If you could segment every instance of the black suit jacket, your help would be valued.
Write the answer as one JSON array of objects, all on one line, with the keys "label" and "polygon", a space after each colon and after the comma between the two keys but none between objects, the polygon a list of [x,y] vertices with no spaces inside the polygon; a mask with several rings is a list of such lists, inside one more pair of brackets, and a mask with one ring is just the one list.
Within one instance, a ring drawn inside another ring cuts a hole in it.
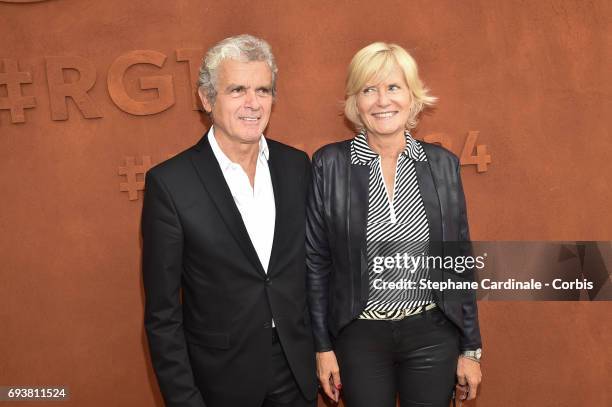
[{"label": "black suit jacket", "polygon": [[272,252],[267,275],[261,264],[206,136],[197,145],[148,171],[142,218],[143,250],[143,277],[145,293],[145,324],[153,364],[166,405],[172,407],[201,407],[222,401],[224,405],[259,406],[266,392],[271,350],[271,322],[273,318],[289,364],[305,397],[312,400],[316,394],[316,383],[313,341],[305,295],[305,204],[307,187],[310,181],[310,163],[305,153],[268,139],[270,169],[276,207],[276,220]]},{"label": "black suit jacket", "polygon": [[[308,199],[307,234],[308,293],[316,350],[320,352],[333,349],[332,337],[337,336],[341,329],[361,314],[367,304],[369,292],[369,278],[366,254],[366,235],[368,200],[369,167],[350,163],[350,140],[325,146],[314,154],[312,184]],[[421,142],[428,161],[415,162],[415,170],[429,225],[430,255],[447,256],[463,256],[472,255],[464,195],[460,176],[458,159],[450,152],[436,145]],[[457,325],[460,333],[460,346],[462,350],[481,348],[481,342],[475,292],[468,290],[433,290],[436,303],[450,320]],[[474,281],[473,270],[467,270],[461,274],[430,268],[430,278],[435,281]]]}]

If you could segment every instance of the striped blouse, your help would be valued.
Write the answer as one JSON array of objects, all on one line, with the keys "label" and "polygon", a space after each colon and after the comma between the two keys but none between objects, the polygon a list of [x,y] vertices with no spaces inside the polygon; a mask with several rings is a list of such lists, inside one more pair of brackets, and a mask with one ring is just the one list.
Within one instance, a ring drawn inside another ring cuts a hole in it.
[{"label": "striped blouse", "polygon": [[[398,158],[392,200],[389,199],[384,183],[380,156],[369,147],[366,134],[359,134],[351,141],[351,164],[369,166],[368,208],[366,233],[369,280],[369,298],[365,309],[359,318],[366,319],[393,319],[404,312],[434,302],[433,296],[430,290],[389,288],[385,283],[395,283],[395,287],[408,287],[407,283],[411,281],[418,287],[418,280],[429,277],[427,269],[420,267],[413,267],[407,256],[422,256],[427,254],[429,239],[429,227],[424,205],[419,189],[414,161],[428,161],[421,145],[406,132],[406,147]],[[390,267],[385,267],[381,259],[391,257],[402,260]]]}]

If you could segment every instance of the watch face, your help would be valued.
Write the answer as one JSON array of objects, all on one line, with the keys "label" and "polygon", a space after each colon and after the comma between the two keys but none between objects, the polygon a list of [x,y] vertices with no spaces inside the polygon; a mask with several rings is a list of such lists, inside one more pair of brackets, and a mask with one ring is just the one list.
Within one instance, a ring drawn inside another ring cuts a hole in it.
[{"label": "watch face", "polygon": [[476,358],[480,359],[481,358],[482,350],[483,349],[478,348],[480,349],[477,349],[475,353],[476,357]]}]

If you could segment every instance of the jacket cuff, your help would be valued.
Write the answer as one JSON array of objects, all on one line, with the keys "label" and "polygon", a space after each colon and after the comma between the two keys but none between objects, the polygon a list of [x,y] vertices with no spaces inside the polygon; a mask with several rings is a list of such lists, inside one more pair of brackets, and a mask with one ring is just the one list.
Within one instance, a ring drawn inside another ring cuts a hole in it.
[{"label": "jacket cuff", "polygon": [[333,347],[331,339],[328,333],[327,332],[323,334],[315,334],[314,337],[315,351],[318,352],[325,352],[333,350]]},{"label": "jacket cuff", "polygon": [[466,338],[462,338],[460,341],[460,352],[474,350],[478,349],[482,349],[482,342],[480,341],[467,340]]}]

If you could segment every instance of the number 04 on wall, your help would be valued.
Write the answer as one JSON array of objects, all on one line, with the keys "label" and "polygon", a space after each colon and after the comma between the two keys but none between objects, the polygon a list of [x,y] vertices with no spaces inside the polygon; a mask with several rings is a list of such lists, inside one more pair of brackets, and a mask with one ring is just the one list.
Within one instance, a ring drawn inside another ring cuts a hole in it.
[{"label": "number 04 on wall", "polygon": [[[487,146],[484,144],[476,144],[480,131],[469,131],[460,156],[460,165],[476,165],[477,172],[481,173],[488,171],[488,166],[492,161],[491,155],[487,153]],[[452,152],[452,139],[447,135],[440,133],[433,133],[423,137],[426,142],[438,144]]]}]

